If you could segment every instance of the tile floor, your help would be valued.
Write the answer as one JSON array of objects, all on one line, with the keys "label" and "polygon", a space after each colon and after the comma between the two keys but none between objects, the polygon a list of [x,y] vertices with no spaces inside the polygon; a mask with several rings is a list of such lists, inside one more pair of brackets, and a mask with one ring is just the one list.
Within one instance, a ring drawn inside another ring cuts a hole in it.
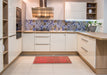
[{"label": "tile floor", "polygon": [[91,69],[79,58],[81,57],[75,56],[69,56],[69,57],[72,62],[72,64],[32,64],[35,57],[36,56],[20,56],[3,74],[4,75],[95,75]]}]

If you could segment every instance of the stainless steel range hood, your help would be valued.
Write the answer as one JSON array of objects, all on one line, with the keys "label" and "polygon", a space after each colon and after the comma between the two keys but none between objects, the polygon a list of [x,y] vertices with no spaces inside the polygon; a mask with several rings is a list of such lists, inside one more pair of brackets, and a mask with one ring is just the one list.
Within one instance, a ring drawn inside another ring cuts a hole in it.
[{"label": "stainless steel range hood", "polygon": [[39,7],[33,8],[32,9],[32,14],[33,18],[42,19],[52,19],[54,15],[53,10],[53,8],[51,7],[47,7],[47,0],[39,0]]}]

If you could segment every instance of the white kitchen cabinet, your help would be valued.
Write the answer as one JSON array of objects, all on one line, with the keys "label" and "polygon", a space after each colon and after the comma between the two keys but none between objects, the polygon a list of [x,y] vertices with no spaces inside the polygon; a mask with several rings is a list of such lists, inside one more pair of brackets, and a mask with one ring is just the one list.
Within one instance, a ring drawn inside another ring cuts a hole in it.
[{"label": "white kitchen cabinet", "polygon": [[2,30],[2,9],[3,7],[2,0],[0,0],[0,38],[2,38],[2,33],[3,35]]},{"label": "white kitchen cabinet", "polygon": [[8,53],[9,59],[9,63],[11,63],[17,56],[18,55],[17,50],[17,45],[16,36],[11,36],[13,37],[9,37],[8,44],[9,42],[8,47],[8,52],[9,54]]},{"label": "white kitchen cabinet", "polygon": [[3,69],[3,53],[0,52],[0,73]]},{"label": "white kitchen cabinet", "polygon": [[16,49],[18,54],[20,54],[22,51],[22,38],[18,38],[20,39],[16,39],[17,43],[16,41],[17,45],[17,49]]},{"label": "white kitchen cabinet", "polygon": [[35,44],[34,46],[35,42],[34,33],[24,33],[23,36],[23,51],[35,51],[35,46],[34,48]]},{"label": "white kitchen cabinet", "polygon": [[2,43],[3,43],[1,39],[0,42],[0,73],[3,69],[3,48],[2,45],[3,47]]},{"label": "white kitchen cabinet", "polygon": [[50,51],[50,45],[46,44],[38,44],[36,45],[35,46],[35,50],[38,51]]},{"label": "white kitchen cabinet", "polygon": [[65,37],[66,39],[65,35],[66,37],[65,33],[52,33],[51,36],[51,51],[66,51],[65,48]]},{"label": "white kitchen cabinet", "polygon": [[80,56],[81,54],[83,58],[84,57],[95,69],[96,67],[96,39],[91,38],[86,36],[80,35],[78,35],[78,51],[80,54]]},{"label": "white kitchen cabinet", "polygon": [[81,35],[78,34],[77,37],[77,42],[78,40],[77,45],[78,47],[77,48],[79,53],[82,55],[81,46],[82,45],[81,38],[80,39]]},{"label": "white kitchen cabinet", "polygon": [[16,33],[16,0],[8,0],[8,6],[9,4],[8,9],[8,17],[9,15],[8,20],[8,36],[15,35]]},{"label": "white kitchen cabinet", "polygon": [[65,19],[86,19],[86,2],[65,2]]},{"label": "white kitchen cabinet", "polygon": [[12,45],[14,45],[13,41],[13,37],[9,37],[8,42],[9,43],[8,46],[8,53],[9,59],[9,63],[11,63],[14,58],[14,52],[15,54],[14,50],[14,46]]},{"label": "white kitchen cabinet", "polygon": [[35,36],[35,50],[38,51],[50,51],[50,33],[36,33]]},{"label": "white kitchen cabinet", "polygon": [[68,33],[66,35],[66,51],[77,51],[77,36],[78,35],[74,34],[70,33],[72,34]]},{"label": "white kitchen cabinet", "polygon": [[89,36],[89,42],[90,40],[89,47],[90,45],[89,57],[88,60],[89,58],[89,62],[95,69],[96,67],[96,39],[90,38]]}]

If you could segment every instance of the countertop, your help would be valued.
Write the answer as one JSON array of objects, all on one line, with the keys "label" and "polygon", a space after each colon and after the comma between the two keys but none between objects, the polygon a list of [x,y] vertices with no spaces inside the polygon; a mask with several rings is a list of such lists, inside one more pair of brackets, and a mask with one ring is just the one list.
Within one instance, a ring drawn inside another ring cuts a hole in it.
[{"label": "countertop", "polygon": [[107,33],[95,32],[82,32],[70,31],[23,31],[23,33],[75,33],[87,36],[93,38],[97,39],[98,40],[107,40]]}]

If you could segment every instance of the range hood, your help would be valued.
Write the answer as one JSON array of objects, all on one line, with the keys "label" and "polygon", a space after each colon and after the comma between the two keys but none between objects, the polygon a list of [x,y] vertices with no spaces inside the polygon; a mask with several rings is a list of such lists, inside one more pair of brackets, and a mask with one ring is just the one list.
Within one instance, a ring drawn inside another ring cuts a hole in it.
[{"label": "range hood", "polygon": [[32,14],[33,18],[42,19],[52,19],[54,15],[53,10],[53,8],[51,7],[47,7],[47,0],[39,0],[39,7],[33,8],[32,9]]}]

